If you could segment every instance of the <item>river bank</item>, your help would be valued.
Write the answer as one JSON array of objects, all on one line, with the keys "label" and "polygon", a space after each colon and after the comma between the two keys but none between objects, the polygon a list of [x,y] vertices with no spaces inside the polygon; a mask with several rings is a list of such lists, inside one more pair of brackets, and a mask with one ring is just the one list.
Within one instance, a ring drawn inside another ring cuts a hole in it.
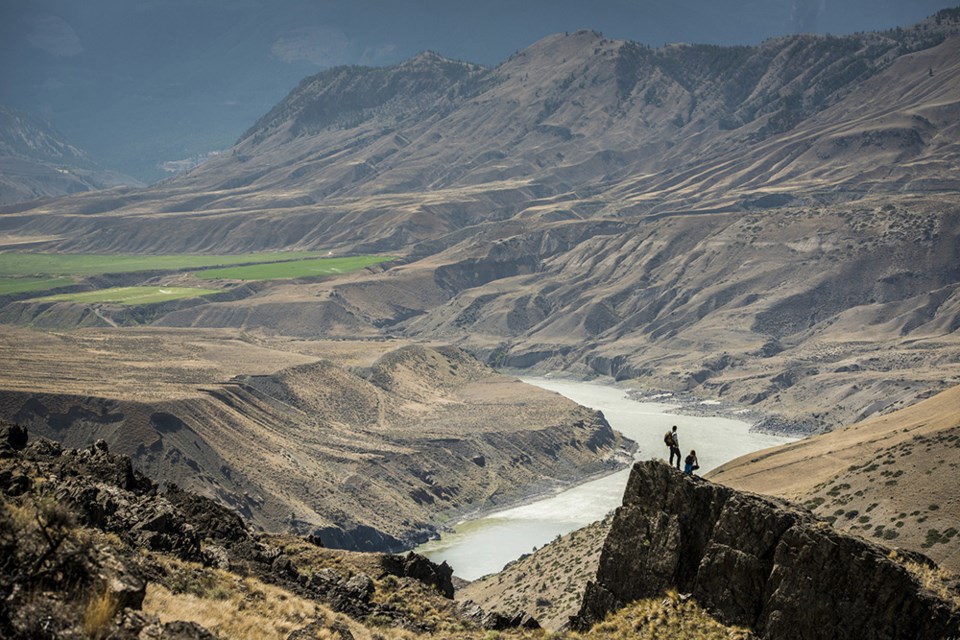
[{"label": "river bank", "polygon": [[[453,567],[457,576],[469,580],[500,570],[505,564],[565,533],[572,531],[602,518],[619,504],[629,473],[629,467],[553,494],[474,519],[464,520],[440,538],[418,547],[417,551],[436,561],[446,561]],[[663,443],[663,433],[673,425],[677,425],[684,456],[692,449],[697,449],[702,474],[740,455],[788,442],[794,438],[752,432],[748,422],[720,416],[688,415],[681,405],[665,402],[638,402],[625,387],[597,381],[581,381],[565,378],[518,376],[525,382],[562,395],[582,405],[602,411],[612,427],[639,444],[634,460],[668,457],[668,452]]]}]

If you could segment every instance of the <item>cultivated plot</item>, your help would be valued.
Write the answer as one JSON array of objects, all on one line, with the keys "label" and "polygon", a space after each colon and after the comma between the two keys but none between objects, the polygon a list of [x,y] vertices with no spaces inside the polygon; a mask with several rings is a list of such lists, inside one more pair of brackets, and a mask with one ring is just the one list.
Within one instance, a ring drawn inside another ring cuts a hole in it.
[{"label": "cultivated plot", "polygon": [[220,292],[216,289],[210,289],[190,287],[139,286],[135,287],[122,287],[55,295],[39,298],[38,302],[51,301],[65,301],[87,303],[117,303],[129,305],[136,305],[163,302],[183,298],[196,297]]}]

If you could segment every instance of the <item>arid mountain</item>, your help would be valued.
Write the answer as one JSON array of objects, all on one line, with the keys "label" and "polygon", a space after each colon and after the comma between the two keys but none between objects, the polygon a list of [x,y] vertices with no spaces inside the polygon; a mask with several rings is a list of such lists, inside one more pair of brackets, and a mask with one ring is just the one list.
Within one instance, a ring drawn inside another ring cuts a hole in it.
[{"label": "arid mountain", "polygon": [[144,186],[138,181],[118,173],[102,170],[84,151],[69,143],[46,122],[0,106],[0,205],[7,205],[21,202],[119,186]]},{"label": "arid mountain", "polygon": [[[245,297],[154,314],[149,321],[168,326],[274,330],[301,338],[343,335],[426,337],[460,344],[495,364],[609,374],[655,388],[690,391],[774,413],[770,426],[814,432],[902,406],[960,381],[957,352],[960,215],[958,168],[960,133],[960,11],[947,10],[913,28],[840,37],[792,36],[736,49],[681,44],[656,50],[586,32],[552,35],[491,70],[426,53],[394,68],[341,67],[308,78],[243,136],[231,151],[153,189],[78,196],[0,216],[8,237],[53,238],[41,246],[48,250],[120,252],[241,251],[263,248],[323,248],[341,252],[391,252],[406,264],[345,282],[272,285]],[[7,321],[65,327],[78,312],[18,301],[0,313]]]},{"label": "arid mountain", "polygon": [[[272,536],[252,531],[238,515],[210,500],[176,487],[160,487],[134,469],[129,458],[111,453],[103,440],[83,449],[71,449],[29,434],[18,426],[0,422],[0,545],[4,560],[0,569],[0,635],[9,640],[32,640],[36,638],[158,638],[208,640],[217,638],[403,640],[426,638],[488,639],[492,637],[524,639],[543,638],[536,621],[523,612],[487,609],[453,600],[452,569],[413,553],[404,556],[323,549],[316,537]],[[694,602],[657,598],[636,602],[588,632],[551,634],[557,640],[672,637],[681,640],[748,640],[750,633],[721,625]]]}]

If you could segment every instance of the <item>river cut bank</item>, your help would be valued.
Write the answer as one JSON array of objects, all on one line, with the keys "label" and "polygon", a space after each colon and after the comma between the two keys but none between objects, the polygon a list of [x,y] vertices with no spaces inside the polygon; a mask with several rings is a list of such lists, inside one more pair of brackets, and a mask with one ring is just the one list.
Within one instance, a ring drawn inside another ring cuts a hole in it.
[{"label": "river cut bank", "polygon": [[[506,564],[559,536],[601,519],[620,504],[629,473],[627,468],[524,504],[459,523],[449,532],[415,549],[435,562],[449,562],[458,578],[470,580],[498,571]],[[730,417],[729,407],[720,415],[710,415],[716,407],[703,407],[701,411],[687,411],[687,406],[672,403],[671,398],[638,400],[630,389],[606,382],[520,375],[522,381],[563,396],[589,408],[600,410],[613,428],[638,444],[634,459],[642,460],[668,457],[668,450],[663,441],[663,434],[674,425],[678,426],[679,442],[683,455],[696,449],[701,474],[742,455],[792,441],[797,438],[752,431],[750,422]]]}]

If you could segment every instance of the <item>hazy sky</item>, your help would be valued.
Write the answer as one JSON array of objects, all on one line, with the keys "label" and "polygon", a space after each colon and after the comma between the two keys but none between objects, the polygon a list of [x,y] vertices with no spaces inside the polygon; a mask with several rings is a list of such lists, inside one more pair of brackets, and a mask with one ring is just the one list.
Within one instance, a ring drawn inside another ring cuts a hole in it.
[{"label": "hazy sky", "polygon": [[449,57],[493,65],[548,34],[585,28],[601,31],[609,37],[637,40],[653,46],[682,41],[721,44],[755,43],[770,37],[801,31],[845,33],[911,24],[950,4],[940,0],[219,0],[0,0],[0,103],[44,117],[108,165],[150,179],[160,178],[155,163],[226,146],[304,77],[328,66],[343,64],[393,64],[428,48]]}]

